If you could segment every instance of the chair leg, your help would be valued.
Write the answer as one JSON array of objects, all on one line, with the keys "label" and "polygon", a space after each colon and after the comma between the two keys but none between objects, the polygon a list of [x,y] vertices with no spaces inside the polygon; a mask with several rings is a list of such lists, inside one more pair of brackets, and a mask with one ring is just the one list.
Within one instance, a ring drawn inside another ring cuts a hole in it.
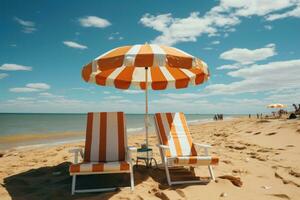
[{"label": "chair leg", "polygon": [[210,164],[208,167],[210,175],[212,180],[215,181],[215,179],[212,167]]},{"label": "chair leg", "polygon": [[172,186],[171,185],[170,172],[169,171],[167,162],[164,163],[166,175],[168,183],[168,185]]},{"label": "chair leg", "polygon": [[132,165],[130,165],[130,173],[131,187],[131,191],[135,190],[134,189],[134,176],[133,172]]},{"label": "chair leg", "polygon": [[76,179],[76,175],[73,175],[72,180],[71,193],[73,196],[75,192]]}]

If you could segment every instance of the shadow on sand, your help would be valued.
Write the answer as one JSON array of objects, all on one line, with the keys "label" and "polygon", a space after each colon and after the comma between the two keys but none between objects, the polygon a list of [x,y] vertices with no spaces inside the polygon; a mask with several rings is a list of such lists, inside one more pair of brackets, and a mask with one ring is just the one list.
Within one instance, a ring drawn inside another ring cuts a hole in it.
[{"label": "shadow on sand", "polygon": [[[11,176],[4,179],[4,186],[13,200],[29,199],[32,200],[39,199],[37,200],[46,199],[62,199],[66,200],[71,199],[108,199],[120,192],[120,190],[114,191],[113,192],[97,193],[76,194],[72,197],[71,193],[71,177],[68,172],[69,162],[65,162],[55,166],[43,167],[37,169],[33,169],[17,174]],[[129,174],[106,174],[102,175],[94,175],[78,176],[76,188],[85,189],[89,188],[120,187],[130,187],[130,178]],[[166,182],[165,174],[163,170],[147,168],[144,166],[134,166],[135,187],[150,177],[156,182],[159,182],[159,189],[171,189],[184,188],[184,185],[179,186],[169,187]]]}]

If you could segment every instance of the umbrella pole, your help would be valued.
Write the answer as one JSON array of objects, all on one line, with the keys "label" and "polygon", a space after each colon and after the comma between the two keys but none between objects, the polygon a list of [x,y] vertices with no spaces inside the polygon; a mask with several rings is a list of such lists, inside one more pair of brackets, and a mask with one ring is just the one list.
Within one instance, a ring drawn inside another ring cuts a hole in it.
[{"label": "umbrella pole", "polygon": [[149,159],[148,146],[148,67],[145,67],[145,84],[146,82],[145,87],[145,124],[146,138],[147,158],[147,163],[146,165],[148,166]]}]

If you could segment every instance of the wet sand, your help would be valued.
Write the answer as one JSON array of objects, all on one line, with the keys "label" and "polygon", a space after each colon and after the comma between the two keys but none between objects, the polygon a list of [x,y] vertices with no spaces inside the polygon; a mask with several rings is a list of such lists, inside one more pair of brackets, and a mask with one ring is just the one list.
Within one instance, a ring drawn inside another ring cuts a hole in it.
[{"label": "wet sand", "polygon": [[[211,122],[197,125],[191,125],[190,128],[194,141],[200,143],[207,143],[212,145],[211,154],[220,157],[220,165],[213,167],[217,181],[206,184],[183,185],[170,187],[167,185],[164,171],[159,169],[150,169],[140,166],[134,168],[135,182],[135,189],[132,193],[129,188],[122,188],[115,192],[82,194],[70,195],[71,185],[71,178],[68,172],[68,166],[73,160],[72,154],[67,152],[74,147],[84,147],[83,141],[81,142],[29,149],[10,150],[0,157],[0,200],[11,199],[235,199],[239,200],[256,199],[296,199],[300,197],[300,120],[289,120],[279,119],[261,120],[241,118],[228,121]],[[86,176],[78,180],[78,186],[82,188],[89,186],[95,187],[100,186],[129,186],[129,175],[110,175]],[[144,141],[144,135],[129,135],[129,145],[137,146]],[[198,167],[194,169],[195,175],[203,178],[209,175],[207,167]],[[155,159],[160,163],[160,156],[157,148],[153,146]],[[153,133],[150,137],[150,145],[155,146],[157,138]]]}]

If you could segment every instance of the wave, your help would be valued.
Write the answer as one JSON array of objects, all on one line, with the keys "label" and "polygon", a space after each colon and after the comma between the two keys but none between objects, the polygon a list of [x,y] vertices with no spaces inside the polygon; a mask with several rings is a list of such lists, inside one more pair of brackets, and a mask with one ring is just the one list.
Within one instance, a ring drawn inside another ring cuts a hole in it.
[{"label": "wave", "polygon": [[42,147],[54,146],[63,144],[67,144],[72,143],[85,141],[85,139],[67,139],[65,140],[59,141],[47,142],[45,141],[41,143],[37,144],[29,144],[21,145],[13,147],[12,148],[12,149],[21,150],[26,149],[30,149]]},{"label": "wave", "polygon": [[214,121],[211,119],[197,119],[195,120],[187,120],[187,123],[190,124],[198,124],[210,122]]},{"label": "wave", "polygon": [[144,129],[144,127],[140,127],[136,128],[129,128],[128,127],[127,132],[137,132],[145,130]]}]

